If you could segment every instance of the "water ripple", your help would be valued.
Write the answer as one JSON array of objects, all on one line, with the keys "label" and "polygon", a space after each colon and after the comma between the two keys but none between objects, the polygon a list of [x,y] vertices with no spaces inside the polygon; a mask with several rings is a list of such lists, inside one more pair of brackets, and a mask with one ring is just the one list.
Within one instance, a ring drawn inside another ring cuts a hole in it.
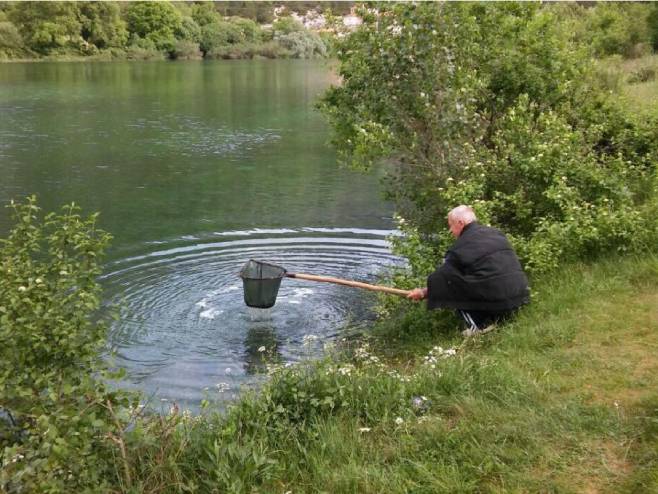
[{"label": "water ripple", "polygon": [[[374,283],[388,268],[401,265],[401,260],[391,254],[387,237],[396,232],[350,228],[308,228],[294,229],[257,229],[245,231],[220,232],[207,236],[189,235],[184,238],[151,243],[145,247],[157,249],[122,258],[108,265],[102,281],[106,290],[108,305],[120,305],[121,318],[110,329],[110,343],[117,350],[118,363],[129,370],[128,386],[141,388],[146,394],[194,408],[209,390],[221,382],[235,390],[258,382],[263,368],[263,352],[273,355],[281,361],[295,361],[318,352],[319,348],[309,349],[302,337],[313,333],[322,343],[337,338],[345,324],[365,321],[372,317],[369,306],[374,299],[372,293],[343,286],[286,278],[282,282],[275,306],[266,310],[251,309],[245,306],[239,270],[248,259],[253,258],[278,264],[290,271],[339,277]],[[229,399],[234,395],[214,392],[215,399]]]}]

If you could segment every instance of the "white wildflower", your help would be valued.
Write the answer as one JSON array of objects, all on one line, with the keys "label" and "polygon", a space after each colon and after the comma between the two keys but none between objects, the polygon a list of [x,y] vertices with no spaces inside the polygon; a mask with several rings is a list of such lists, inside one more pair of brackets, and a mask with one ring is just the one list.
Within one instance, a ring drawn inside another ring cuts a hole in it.
[{"label": "white wildflower", "polygon": [[230,389],[230,385],[228,383],[224,382],[221,382],[216,384],[217,391],[220,393],[224,393],[224,392],[229,390]]},{"label": "white wildflower", "polygon": [[351,373],[354,367],[351,365],[349,364],[345,366],[338,369],[338,371],[341,375],[345,375],[349,376]]},{"label": "white wildflower", "polygon": [[362,433],[366,432],[370,432],[371,430],[371,428],[367,427],[362,427],[357,430]]},{"label": "white wildflower", "polygon": [[18,291],[22,292],[26,291],[26,287],[24,286],[19,286],[18,289]]},{"label": "white wildflower", "polygon": [[261,352],[259,353],[265,352],[266,348],[265,346],[261,346],[258,348],[258,352]]},{"label": "white wildflower", "polygon": [[397,417],[395,420],[395,424],[398,425],[400,425],[404,423],[404,419],[400,417]]}]

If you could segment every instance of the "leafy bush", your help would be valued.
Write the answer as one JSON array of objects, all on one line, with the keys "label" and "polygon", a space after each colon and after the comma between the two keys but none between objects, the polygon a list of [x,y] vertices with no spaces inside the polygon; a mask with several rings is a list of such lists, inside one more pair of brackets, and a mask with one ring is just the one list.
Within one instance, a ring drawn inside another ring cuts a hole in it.
[{"label": "leafy bush", "polygon": [[126,57],[130,60],[161,60],[165,58],[165,54],[161,51],[157,49],[155,44],[152,40],[141,38],[132,34],[129,45],[126,49]]},{"label": "leafy bush", "polygon": [[273,24],[273,29],[275,37],[305,30],[304,25],[290,16],[278,18]]},{"label": "leafy bush", "polygon": [[655,80],[656,76],[656,70],[652,67],[642,67],[631,73],[627,80],[631,84],[637,83],[641,83]]},{"label": "leafy bush", "polygon": [[197,60],[202,58],[202,54],[199,47],[199,44],[192,41],[182,40],[177,40],[174,46],[174,50],[171,54],[171,58],[178,60]]},{"label": "leafy bush", "polygon": [[42,55],[48,55],[55,51],[73,48],[80,38],[81,26],[77,4],[70,2],[26,2],[28,3],[14,5],[8,13],[9,19],[19,30],[25,42],[30,49]]},{"label": "leafy bush", "polygon": [[622,4],[615,2],[602,2],[587,11],[588,17],[586,21],[587,33],[589,33],[590,41],[596,55],[601,56],[619,54],[629,57],[637,54],[636,45],[649,41],[650,36],[647,21],[649,10],[647,5],[630,3]]},{"label": "leafy bush", "polygon": [[201,29],[201,35],[200,48],[204,54],[215,51],[219,48],[232,44],[239,43],[244,41],[243,33],[237,25],[227,22],[222,21],[217,23],[205,25]]},{"label": "leafy bush", "polygon": [[106,372],[101,353],[104,349],[106,325],[92,318],[100,303],[100,288],[95,279],[100,273],[100,258],[110,237],[96,227],[96,216],[82,218],[74,205],[66,207],[61,215],[49,214],[42,220],[38,217],[39,209],[33,196],[24,204],[11,204],[15,224],[7,239],[0,241],[0,405],[10,420],[1,422],[3,470],[0,486],[7,492],[78,492],[103,489],[111,475],[112,457],[116,451],[112,438],[116,438],[126,424],[120,414],[131,402],[128,394],[108,389],[103,382],[111,375]]},{"label": "leafy bush", "polygon": [[166,2],[135,2],[130,4],[126,12],[126,16],[129,32],[143,38],[151,40],[155,45],[157,49],[169,52],[173,51],[176,38],[175,33],[180,31],[182,21],[179,12],[170,4]]},{"label": "leafy bush", "polygon": [[644,213],[648,187],[655,173],[657,141],[651,139],[653,122],[627,116],[597,87],[588,68],[587,52],[572,44],[552,11],[533,4],[429,4],[384,6],[379,15],[364,11],[364,25],[338,45],[343,85],[330,89],[321,104],[334,129],[334,142],[344,162],[364,170],[385,158],[397,164],[385,180],[387,196],[395,202],[407,236],[394,241],[397,251],[409,257],[413,275],[420,276],[438,260],[452,240],[445,227],[446,213],[457,204],[472,204],[482,221],[508,232],[527,269],[534,274],[545,272],[567,259],[581,258],[611,249],[640,248],[648,242],[645,232],[653,220]]},{"label": "leafy bush", "polygon": [[83,39],[100,49],[122,47],[124,47],[128,38],[128,33],[126,23],[121,17],[121,13],[118,5],[110,2],[85,2],[80,4],[81,35]]},{"label": "leafy bush", "polygon": [[322,39],[316,32],[306,31],[302,31],[292,32],[288,34],[284,34],[276,38],[277,42],[286,50],[290,53],[292,58],[310,59],[313,58],[321,58],[327,56],[327,49]]},{"label": "leafy bush", "polygon": [[25,53],[24,43],[19,31],[10,21],[0,22],[0,59],[5,58],[16,58]]},{"label": "leafy bush", "polygon": [[191,14],[194,21],[201,27],[218,22],[222,19],[215,9],[214,2],[200,2],[192,5],[192,12]]},{"label": "leafy bush", "polygon": [[230,23],[238,28],[241,33],[241,41],[252,43],[260,41],[262,37],[262,34],[260,26],[257,23],[250,19],[246,19],[238,17],[230,18]]},{"label": "leafy bush", "polygon": [[176,39],[183,41],[187,41],[195,43],[199,43],[201,39],[201,29],[197,23],[190,17],[183,17],[181,20],[181,24],[175,33]]},{"label": "leafy bush", "polygon": [[654,3],[651,7],[651,10],[647,18],[650,40],[654,50],[658,51],[658,4]]}]

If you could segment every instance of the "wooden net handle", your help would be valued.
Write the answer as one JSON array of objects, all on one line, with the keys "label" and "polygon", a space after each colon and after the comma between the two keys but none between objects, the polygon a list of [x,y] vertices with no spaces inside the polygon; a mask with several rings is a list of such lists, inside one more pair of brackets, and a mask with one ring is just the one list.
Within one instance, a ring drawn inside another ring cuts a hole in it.
[{"label": "wooden net handle", "polygon": [[325,282],[343,285],[352,287],[365,289],[393,294],[406,297],[412,292],[409,291],[380,285],[376,285],[338,278],[299,273],[286,273],[285,276],[287,277],[312,281]]}]

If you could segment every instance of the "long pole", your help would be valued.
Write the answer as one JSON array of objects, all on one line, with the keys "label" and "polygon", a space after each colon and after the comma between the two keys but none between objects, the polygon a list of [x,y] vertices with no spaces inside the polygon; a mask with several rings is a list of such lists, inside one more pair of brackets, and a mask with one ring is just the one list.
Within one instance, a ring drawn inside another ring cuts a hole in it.
[{"label": "long pole", "polygon": [[338,278],[299,273],[286,273],[285,276],[290,278],[301,279],[310,281],[325,282],[343,285],[358,288],[388,293],[406,297],[411,292],[409,291],[380,285],[376,285]]}]

